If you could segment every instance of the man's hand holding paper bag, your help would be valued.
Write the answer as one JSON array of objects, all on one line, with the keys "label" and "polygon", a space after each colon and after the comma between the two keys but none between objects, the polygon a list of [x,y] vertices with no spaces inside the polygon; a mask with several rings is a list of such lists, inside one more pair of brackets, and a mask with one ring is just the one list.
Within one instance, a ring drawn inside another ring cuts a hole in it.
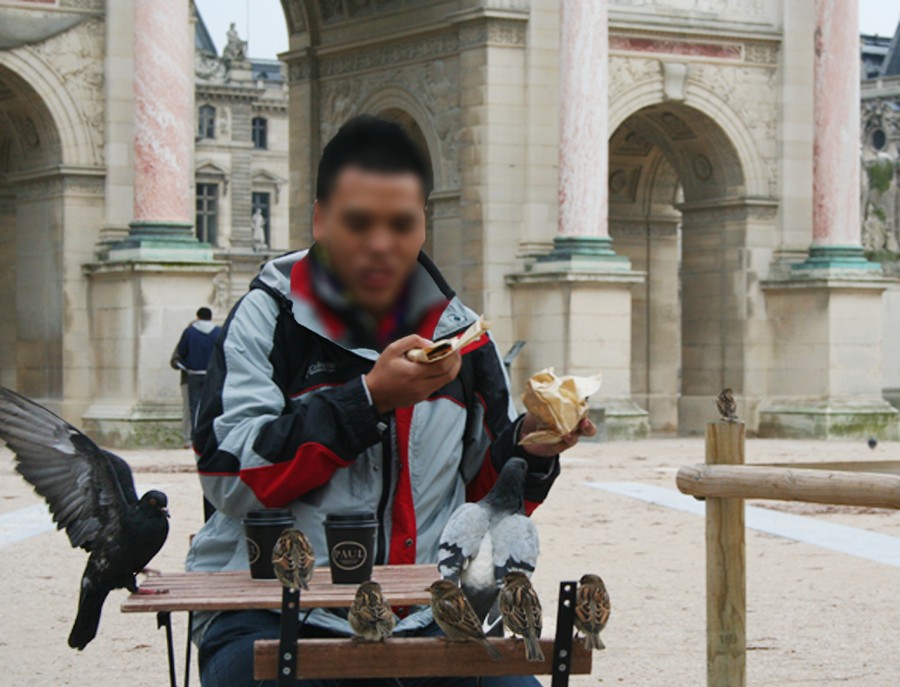
[{"label": "man's hand holding paper bag", "polygon": [[588,412],[587,398],[599,390],[601,383],[601,374],[584,377],[567,376],[557,377],[551,367],[535,374],[528,380],[525,393],[521,396],[527,412],[521,431],[522,435],[519,443],[530,453],[537,456],[552,456],[573,446],[581,436],[595,436],[596,427],[587,416]]},{"label": "man's hand holding paper bag", "polygon": [[[579,437],[596,435],[596,427],[587,417],[588,409],[587,398],[600,388],[601,380],[600,374],[587,377],[556,376],[551,367],[535,374],[528,380],[527,389],[522,398],[527,411],[521,429],[520,443],[528,453],[537,457],[552,457],[576,444]],[[456,337],[432,343],[426,347],[406,351],[406,358],[411,361],[432,365],[458,352],[484,334],[491,326],[482,316],[464,332]]]}]

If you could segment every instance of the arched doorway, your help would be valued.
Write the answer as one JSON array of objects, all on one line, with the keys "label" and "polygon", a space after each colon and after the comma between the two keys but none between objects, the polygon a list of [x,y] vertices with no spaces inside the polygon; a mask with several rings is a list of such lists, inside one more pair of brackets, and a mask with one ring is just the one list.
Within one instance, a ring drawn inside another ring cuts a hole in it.
[{"label": "arched doorway", "polygon": [[710,399],[727,385],[740,394],[744,389],[744,350],[747,298],[744,259],[747,234],[746,187],[738,152],[720,126],[705,113],[679,102],[667,102],[642,108],[623,121],[610,139],[610,230],[617,251],[630,257],[634,269],[648,273],[645,283],[634,288],[632,312],[632,392],[634,400],[648,410],[653,431],[692,433],[702,431],[704,422],[715,417]]},{"label": "arched doorway", "polygon": [[11,386],[30,396],[45,399],[59,399],[62,394],[63,372],[63,293],[60,285],[63,278],[63,191],[61,178],[54,171],[62,162],[62,148],[58,129],[47,106],[27,81],[10,69],[0,66],[0,384]]}]

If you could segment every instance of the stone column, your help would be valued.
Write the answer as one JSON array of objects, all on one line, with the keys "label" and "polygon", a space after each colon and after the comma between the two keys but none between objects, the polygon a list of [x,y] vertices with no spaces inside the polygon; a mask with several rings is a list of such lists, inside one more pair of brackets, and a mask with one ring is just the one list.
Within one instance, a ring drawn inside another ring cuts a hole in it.
[{"label": "stone column", "polygon": [[[559,77],[560,81],[559,116],[558,230],[551,256],[555,259],[587,256],[616,259],[608,232],[608,17],[607,0],[562,0],[560,5]],[[626,270],[629,263],[623,258],[617,259]]]},{"label": "stone column", "polygon": [[860,171],[860,121],[859,108],[860,96],[858,6],[857,0],[815,0],[814,73],[813,239],[809,257],[802,267],[810,268],[871,269],[877,267],[865,260],[861,243],[859,175]]},{"label": "stone column", "polygon": [[[135,0],[133,4],[134,188],[133,218],[128,237],[110,248],[109,259],[211,259],[211,252],[196,241],[193,231],[194,193],[192,158],[195,115],[193,109],[193,40],[187,0]],[[178,255],[187,249],[190,255]]]},{"label": "stone column", "polygon": [[769,365],[768,398],[759,408],[758,431],[759,436],[803,437],[834,437],[895,439],[898,434],[897,411],[882,398],[883,293],[890,281],[882,277],[880,264],[867,262],[860,241],[860,191],[859,46],[856,0],[815,0],[814,79],[813,241],[806,261],[795,265],[787,277],[778,276],[763,283],[768,321],[771,327],[772,357]]},{"label": "stone column", "polygon": [[[133,0],[134,111],[119,114],[134,121],[133,219],[126,238],[98,250],[98,261],[81,266],[89,280],[90,330],[93,364],[91,403],[82,417],[83,428],[108,446],[180,446],[181,402],[178,374],[169,367],[169,357],[184,327],[190,323],[198,307],[222,301],[220,272],[228,266],[213,259],[212,246],[198,242],[194,234],[193,134],[195,119],[193,103],[193,41],[188,0]],[[226,314],[220,305],[214,316],[222,319]]]},{"label": "stone column", "polygon": [[521,273],[506,275],[512,294],[514,338],[529,342],[521,358],[529,373],[546,366],[555,366],[558,372],[577,375],[602,371],[604,383],[599,395],[591,399],[592,416],[601,424],[601,436],[619,439],[645,437],[649,431],[647,412],[632,401],[631,375],[632,285],[643,282],[644,273],[632,271],[628,257],[614,253],[608,230],[608,24],[606,0],[560,0],[559,65],[560,90],[559,94],[558,223],[553,249],[546,255],[540,256]]},{"label": "stone column", "polygon": [[134,223],[164,222],[184,225],[192,223],[191,170],[189,166],[189,152],[193,145],[193,113],[190,108],[192,84],[192,41],[189,33],[188,4],[183,0],[135,0],[134,11],[135,184],[134,205]]}]

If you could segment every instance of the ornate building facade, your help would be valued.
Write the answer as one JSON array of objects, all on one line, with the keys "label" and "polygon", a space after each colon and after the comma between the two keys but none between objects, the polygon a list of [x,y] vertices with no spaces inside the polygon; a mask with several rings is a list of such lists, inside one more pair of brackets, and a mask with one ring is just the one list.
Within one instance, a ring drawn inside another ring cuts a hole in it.
[{"label": "ornate building facade", "polygon": [[[862,97],[862,154],[863,168],[861,192],[863,244],[872,259],[880,261],[886,274],[900,277],[900,24],[892,38],[883,39],[864,35]],[[900,352],[893,342],[900,341],[900,288],[893,284],[884,298],[885,345],[884,372],[886,381],[884,394],[895,406],[900,407]]]},{"label": "ornate building facade", "polygon": [[[368,111],[405,124],[429,153],[437,187],[429,205],[428,248],[464,301],[490,316],[499,345],[528,341],[511,372],[517,387],[532,370],[551,365],[570,373],[604,372],[604,388],[596,400],[610,437],[645,437],[651,430],[696,433],[713,414],[712,398],[723,386],[734,388],[750,430],[766,436],[895,436],[897,411],[884,399],[885,389],[900,388],[900,336],[889,338],[895,278],[863,251],[859,111],[859,45],[854,1],[750,0],[282,0],[291,47],[283,56],[287,91],[247,60],[237,35],[215,56],[200,32],[193,52],[186,0],[56,0],[41,3],[22,0],[0,9],[43,31],[0,49],[0,115],[9,125],[0,141],[0,289],[0,381],[45,401],[109,442],[142,443],[165,441],[178,416],[177,383],[166,367],[172,343],[199,303],[227,306],[240,293],[266,248],[308,246],[315,164],[327,138],[352,115]],[[265,119],[270,152],[254,148]],[[287,136],[288,157],[279,158],[273,141]]]}]

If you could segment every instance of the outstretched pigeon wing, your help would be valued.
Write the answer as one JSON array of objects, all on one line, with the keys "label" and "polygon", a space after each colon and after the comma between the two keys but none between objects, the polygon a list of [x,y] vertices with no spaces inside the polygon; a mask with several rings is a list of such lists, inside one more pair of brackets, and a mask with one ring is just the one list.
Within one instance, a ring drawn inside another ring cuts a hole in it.
[{"label": "outstretched pigeon wing", "polygon": [[0,386],[0,437],[16,455],[16,469],[47,502],[59,529],[65,528],[72,546],[91,551],[95,542],[113,539],[122,529],[122,520],[127,504],[137,502],[132,473],[125,460],[103,450],[78,430],[45,408],[6,388]]}]

